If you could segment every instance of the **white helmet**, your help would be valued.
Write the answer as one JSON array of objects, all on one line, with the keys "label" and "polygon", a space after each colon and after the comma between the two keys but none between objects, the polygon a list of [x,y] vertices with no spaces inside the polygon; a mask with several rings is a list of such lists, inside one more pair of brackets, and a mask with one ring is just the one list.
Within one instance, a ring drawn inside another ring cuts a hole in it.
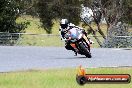
[{"label": "white helmet", "polygon": [[69,23],[67,19],[63,19],[60,21],[60,25],[62,29],[67,29]]}]

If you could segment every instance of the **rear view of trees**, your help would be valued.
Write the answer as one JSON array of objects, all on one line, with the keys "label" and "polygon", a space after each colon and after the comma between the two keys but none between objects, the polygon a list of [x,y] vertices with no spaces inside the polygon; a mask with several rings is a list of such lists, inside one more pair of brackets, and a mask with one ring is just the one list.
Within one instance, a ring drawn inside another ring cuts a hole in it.
[{"label": "rear view of trees", "polygon": [[[119,38],[116,41],[113,39],[117,39],[117,37],[115,38],[115,36],[126,36],[130,35],[128,33],[127,25],[130,24],[132,24],[132,11],[131,13],[132,8],[132,4],[131,0],[38,0],[38,12],[40,19],[43,24],[43,27],[46,29],[47,33],[51,33],[51,28],[53,24],[52,20],[55,19],[67,18],[68,19],[72,22],[76,24],[77,24],[81,21],[80,17],[81,9],[81,4],[83,4],[88,7],[92,9],[94,21],[97,27],[97,31],[93,30],[93,28],[88,24],[87,24],[89,27],[95,38],[101,47],[125,47],[124,45],[128,46],[128,42],[130,43],[129,45],[131,45],[131,42],[125,40],[127,38]],[[107,25],[107,35],[105,35],[100,27],[100,18],[98,18],[99,15],[106,19],[105,20]],[[104,44],[101,44],[100,40],[96,37],[96,32],[98,32],[101,34],[105,41],[104,40]],[[99,11],[95,11],[98,9],[99,9]]]},{"label": "rear view of trees", "polygon": [[[132,47],[132,41],[131,37],[126,37],[124,36],[129,36],[128,25],[132,23],[132,18],[131,14],[132,14],[130,9],[132,9],[131,5],[132,5],[132,3],[129,1],[131,0],[93,0],[93,1],[90,6],[91,10],[92,8],[93,13],[93,17],[95,22],[97,26],[97,31],[94,31],[92,27],[88,24],[90,28],[91,32],[92,31],[95,38],[101,47],[107,47],[111,48],[112,47]],[[97,10],[101,13],[103,18],[105,19],[107,26],[107,35],[104,35],[104,34],[101,29],[100,26],[100,21],[98,21],[98,15],[95,14],[97,14]],[[100,40],[96,37],[96,32],[99,32],[101,34],[105,41],[104,40],[104,44],[101,44]],[[85,5],[89,6],[88,4]]]},{"label": "rear view of trees", "polygon": [[[102,12],[107,24],[107,38],[106,38],[104,43],[104,47],[132,47],[132,39],[129,38],[131,37],[126,37],[124,36],[129,36],[128,25],[132,23],[132,17],[130,16],[132,13],[130,11],[130,7],[132,10],[132,8],[130,4],[131,3],[130,0],[109,0],[105,1],[107,0],[103,0],[100,2],[98,2],[100,6]],[[120,37],[123,36],[125,37]]]},{"label": "rear view of trees", "polygon": [[[100,47],[126,47],[123,45],[129,46],[127,44],[131,44],[132,42],[130,41],[126,41],[125,38],[115,38],[115,36],[128,36],[129,34],[129,32],[127,28],[128,25],[132,25],[132,1],[130,0],[0,0],[0,31],[3,32],[19,32],[25,28],[26,28],[27,23],[26,22],[22,23],[16,23],[16,19],[21,15],[30,15],[39,17],[41,22],[42,22],[42,26],[46,31],[48,33],[52,33],[53,20],[64,18],[66,18],[70,20],[70,22],[72,22],[77,25],[81,20],[80,16],[81,10],[81,4],[82,4],[86,7],[91,8],[92,12],[93,10],[93,15],[94,23],[96,24],[97,28],[96,30],[92,30],[94,29],[88,24],[90,23],[86,23],[89,28],[90,31],[94,36],[98,43],[99,43]],[[100,26],[100,18],[102,18],[102,16],[105,20],[107,25],[107,35],[103,33],[103,32]],[[97,32],[101,34],[103,39],[104,39],[104,42],[103,45],[96,35],[98,33]],[[126,44],[127,43],[124,42],[129,42]],[[117,39],[119,40],[114,40]]]},{"label": "rear view of trees", "polygon": [[20,11],[20,6],[18,2],[16,1],[18,0],[0,0],[0,31],[3,32],[19,32],[23,29],[24,29],[25,26],[26,28],[26,24],[24,23],[18,23],[20,24],[16,23],[16,20]]},{"label": "rear view of trees", "polygon": [[43,24],[43,27],[46,29],[47,33],[51,33],[51,28],[53,24],[52,21],[53,19],[57,19],[66,18],[70,20],[70,21],[76,23],[74,24],[78,24],[80,20],[80,16],[79,18],[80,12],[80,6],[79,8],[80,4],[80,1],[78,0],[39,0],[38,3],[38,12],[40,19]]}]

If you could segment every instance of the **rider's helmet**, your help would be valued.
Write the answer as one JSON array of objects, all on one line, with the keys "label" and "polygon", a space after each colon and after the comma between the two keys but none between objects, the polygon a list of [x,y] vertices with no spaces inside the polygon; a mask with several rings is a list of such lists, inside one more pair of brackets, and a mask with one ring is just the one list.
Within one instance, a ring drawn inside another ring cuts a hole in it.
[{"label": "rider's helmet", "polygon": [[67,30],[69,22],[67,19],[62,19],[60,22],[60,26],[63,31],[67,31],[68,29]]}]

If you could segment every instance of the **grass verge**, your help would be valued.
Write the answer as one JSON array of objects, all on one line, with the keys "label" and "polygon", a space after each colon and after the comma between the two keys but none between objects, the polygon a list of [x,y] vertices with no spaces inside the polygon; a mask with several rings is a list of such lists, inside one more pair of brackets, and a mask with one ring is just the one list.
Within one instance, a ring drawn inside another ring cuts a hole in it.
[{"label": "grass verge", "polygon": [[[57,69],[51,70],[51,69],[49,70],[34,70],[18,72],[2,73],[0,73],[0,88],[83,88],[81,87],[86,88],[132,88],[132,83],[126,84],[86,84],[83,86],[78,85],[76,82],[75,78],[77,73],[77,69]],[[96,74],[94,73],[101,74],[128,74],[132,75],[132,68],[89,68],[85,70],[90,74]]]}]

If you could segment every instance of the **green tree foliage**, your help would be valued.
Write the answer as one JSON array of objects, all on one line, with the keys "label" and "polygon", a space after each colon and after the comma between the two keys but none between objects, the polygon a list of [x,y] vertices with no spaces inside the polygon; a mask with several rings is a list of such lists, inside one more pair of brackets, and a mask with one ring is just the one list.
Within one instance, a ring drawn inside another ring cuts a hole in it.
[{"label": "green tree foliage", "polygon": [[20,14],[24,14],[28,15],[37,16],[36,5],[36,4],[38,0],[16,0],[17,2],[18,3],[19,3],[20,10],[21,10]]},{"label": "green tree foliage", "polygon": [[80,20],[80,16],[79,18],[80,12],[80,7],[81,1],[79,0],[39,0],[38,3],[38,12],[40,19],[43,24],[43,27],[46,29],[47,33],[51,33],[52,32],[51,28],[53,24],[52,20],[55,19],[67,18],[68,19],[72,22],[76,24],[78,24]]},{"label": "green tree foliage", "polygon": [[[128,24],[132,24],[132,4],[131,0],[92,0],[91,3],[85,1],[85,5],[91,7],[89,8],[93,8],[97,7],[100,8],[100,12],[102,13],[104,18],[105,18],[107,25],[107,36],[108,37],[104,38],[104,42],[103,47],[110,47],[108,48],[115,47],[132,47],[131,45],[132,43],[132,39],[128,37],[124,37],[127,36],[131,35],[130,34],[128,31]],[[102,33],[99,25],[97,25],[98,27],[99,32],[98,30],[98,32],[102,35],[103,31]],[[102,45],[99,41],[99,39],[95,38],[99,44],[99,45],[103,46]],[[118,37],[120,36],[125,36],[123,37]],[[96,35],[96,32],[95,33]]]},{"label": "green tree foliage", "polygon": [[[132,1],[130,0],[101,0],[102,7],[106,9],[108,13],[106,13],[107,15],[112,16],[116,15],[116,13],[121,14],[121,15],[120,19],[121,17],[120,21],[124,21],[126,23],[132,24]],[[109,17],[111,18],[108,20],[112,22],[115,18],[116,17],[111,17],[113,18]]]},{"label": "green tree foliage", "polygon": [[20,11],[20,7],[19,3],[15,2],[18,0],[0,0],[0,31],[3,32],[19,32],[26,27],[26,23],[18,23],[20,24],[16,23],[16,20]]},{"label": "green tree foliage", "polygon": [[[40,19],[43,24],[42,26],[46,29],[47,33],[51,33],[52,32],[51,28],[53,24],[52,20],[55,19],[67,18],[72,22],[76,24],[78,24],[80,20],[80,17],[79,17],[81,9],[80,6],[83,2],[84,6],[92,7],[94,2],[96,1],[97,2],[101,2],[102,6],[104,10],[108,10],[106,11],[110,13],[105,13],[110,16],[108,20],[110,22],[114,21],[115,19],[114,17],[118,12],[120,7],[118,6],[121,6],[120,4],[122,4],[122,5],[121,9],[122,8],[121,10],[124,10],[122,15],[121,20],[126,22],[127,23],[132,23],[132,14],[131,10],[132,8],[132,4],[131,0],[121,0],[123,1],[119,0],[38,0],[38,2],[37,6],[38,12]],[[116,1],[116,6],[117,8],[114,7],[115,4],[114,4]]]},{"label": "green tree foliage", "polygon": [[132,22],[131,11],[130,9],[132,4],[130,0],[102,0],[102,7],[103,11],[101,12],[104,12],[105,18],[107,22],[108,26],[107,38],[105,39],[104,44],[104,45],[102,46],[111,48],[116,47],[121,48],[132,47],[132,38],[130,37],[125,37],[127,36],[131,35],[130,34],[128,30],[128,24],[131,24]]},{"label": "green tree foliage", "polygon": [[123,1],[124,6],[125,10],[124,8],[125,11],[123,19],[126,23],[128,23],[132,25],[132,1],[130,0],[123,0],[124,2]]}]

